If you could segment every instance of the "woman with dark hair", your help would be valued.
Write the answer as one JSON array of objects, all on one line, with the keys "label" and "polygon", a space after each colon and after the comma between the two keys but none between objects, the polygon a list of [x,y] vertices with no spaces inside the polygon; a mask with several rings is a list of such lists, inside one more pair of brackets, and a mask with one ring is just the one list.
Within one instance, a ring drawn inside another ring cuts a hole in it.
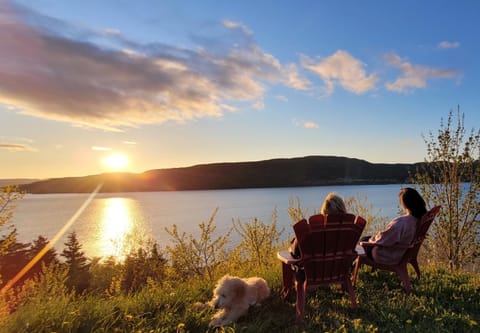
[{"label": "woman with dark hair", "polygon": [[384,230],[379,232],[375,236],[362,238],[362,241],[381,246],[365,246],[366,253],[370,258],[379,263],[390,264],[399,262],[406,250],[405,248],[391,246],[398,245],[409,245],[414,238],[418,222],[427,211],[425,201],[415,189],[411,188],[402,188],[399,194],[399,201],[406,214],[395,218],[388,224]]}]

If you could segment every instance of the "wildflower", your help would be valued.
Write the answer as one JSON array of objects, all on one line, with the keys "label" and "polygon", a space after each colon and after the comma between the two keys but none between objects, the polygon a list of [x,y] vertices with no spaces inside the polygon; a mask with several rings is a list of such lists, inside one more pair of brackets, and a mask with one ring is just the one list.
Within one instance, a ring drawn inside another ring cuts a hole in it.
[{"label": "wildflower", "polygon": [[177,329],[176,332],[179,333],[186,332],[185,329],[185,325],[184,323],[180,323],[177,325]]}]

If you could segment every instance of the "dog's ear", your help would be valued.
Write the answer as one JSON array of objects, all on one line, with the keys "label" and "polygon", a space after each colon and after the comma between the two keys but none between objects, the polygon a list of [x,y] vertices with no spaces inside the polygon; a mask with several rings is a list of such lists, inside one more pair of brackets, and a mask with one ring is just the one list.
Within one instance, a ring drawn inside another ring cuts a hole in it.
[{"label": "dog's ear", "polygon": [[232,288],[236,299],[240,299],[244,297],[246,293],[246,286],[245,282],[241,279],[235,279],[234,283]]}]

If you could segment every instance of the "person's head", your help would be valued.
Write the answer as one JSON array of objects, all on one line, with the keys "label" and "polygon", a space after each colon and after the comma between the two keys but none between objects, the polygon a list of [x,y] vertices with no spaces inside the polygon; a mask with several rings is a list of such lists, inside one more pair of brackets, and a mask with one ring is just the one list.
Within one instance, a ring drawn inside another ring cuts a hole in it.
[{"label": "person's head", "polygon": [[326,197],[322,205],[321,210],[321,214],[325,215],[328,214],[336,214],[347,213],[346,207],[344,202],[342,198],[335,193],[331,192]]},{"label": "person's head", "polygon": [[427,211],[426,207],[426,203],[422,197],[415,189],[406,187],[408,188],[402,188],[399,194],[399,199],[401,204],[404,208],[409,210],[411,214],[417,218],[421,218]]}]

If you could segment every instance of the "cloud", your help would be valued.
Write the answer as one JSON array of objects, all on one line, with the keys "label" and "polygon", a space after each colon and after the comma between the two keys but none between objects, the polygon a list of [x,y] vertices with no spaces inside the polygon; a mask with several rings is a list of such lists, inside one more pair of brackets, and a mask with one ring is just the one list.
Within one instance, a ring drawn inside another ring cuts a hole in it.
[{"label": "cloud", "polygon": [[415,65],[403,60],[397,54],[390,54],[385,57],[388,65],[398,68],[401,72],[401,74],[395,81],[386,83],[385,87],[391,91],[402,93],[410,91],[415,88],[422,88],[426,87],[427,81],[431,79],[450,78],[457,76],[457,72],[452,70],[448,70],[423,66],[419,65]]},{"label": "cloud", "polygon": [[367,74],[364,68],[365,64],[353,57],[346,51],[339,50],[330,56],[322,59],[316,60],[310,58],[306,56],[302,56],[302,64],[305,68],[318,75],[325,82],[325,91],[326,95],[332,94],[336,85],[338,84],[348,91],[358,94],[363,94],[374,88],[378,78],[375,74],[367,75]]},{"label": "cloud", "polygon": [[134,141],[123,141],[124,144],[129,145],[135,145],[138,143]]},{"label": "cloud", "polygon": [[274,56],[263,51],[252,39],[252,32],[242,24],[226,20],[220,26],[230,43],[224,53],[201,45],[185,48],[159,43],[141,44],[126,38],[117,30],[107,28],[99,31],[91,30],[41,15],[19,5],[0,4],[0,92],[0,104],[24,114],[66,122],[82,127],[116,131],[145,124],[172,121],[182,122],[203,117],[218,117],[237,108],[239,103],[245,103],[253,108],[263,104],[263,97],[269,85],[281,84],[296,89],[307,89],[308,81],[302,78],[294,64],[283,65]]},{"label": "cloud", "polygon": [[90,148],[95,151],[109,151],[113,149],[109,147],[93,146]]},{"label": "cloud", "polygon": [[37,151],[37,150],[30,146],[26,144],[10,143],[0,143],[0,149],[5,149],[11,151]]},{"label": "cloud", "polygon": [[294,118],[293,120],[292,118],[292,122],[295,127],[301,127],[309,129],[312,129],[319,128],[319,126],[317,123],[310,121],[305,121]]},{"label": "cloud", "polygon": [[320,127],[315,123],[310,121],[306,121],[303,123],[303,127],[306,128],[311,129]]},{"label": "cloud", "polygon": [[439,48],[444,49],[449,49],[456,48],[460,47],[460,43],[459,42],[455,42],[443,41],[438,44],[438,46]]},{"label": "cloud", "polygon": [[289,99],[285,96],[281,95],[278,95],[274,97],[276,98],[276,99],[283,102],[287,102],[288,100]]}]

